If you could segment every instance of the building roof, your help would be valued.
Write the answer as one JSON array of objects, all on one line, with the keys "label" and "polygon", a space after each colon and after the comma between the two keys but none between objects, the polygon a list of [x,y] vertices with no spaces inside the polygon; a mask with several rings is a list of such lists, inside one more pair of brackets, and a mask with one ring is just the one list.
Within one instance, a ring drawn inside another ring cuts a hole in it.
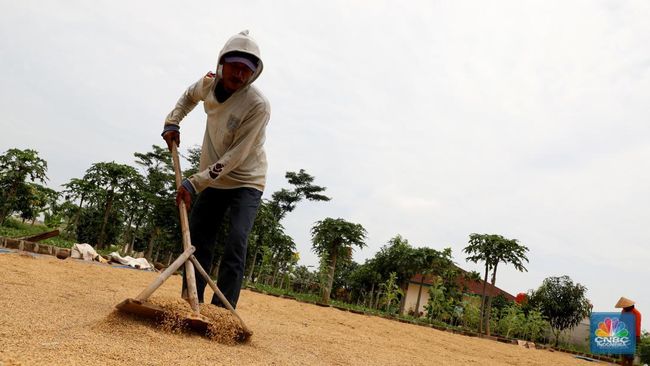
[{"label": "building roof", "polygon": [[[478,295],[482,295],[483,284],[484,280],[470,280],[461,275],[457,276],[457,283],[461,288],[465,287],[466,288],[465,292]],[[486,285],[486,294],[491,297],[497,296],[500,294],[504,296],[507,300],[512,301],[516,300],[514,296],[496,286],[492,286],[489,282]],[[434,275],[424,275],[424,284],[429,286],[433,284]],[[415,274],[410,280],[411,283],[421,283],[423,277],[422,274]],[[466,272],[464,270],[460,269],[462,272]]]}]

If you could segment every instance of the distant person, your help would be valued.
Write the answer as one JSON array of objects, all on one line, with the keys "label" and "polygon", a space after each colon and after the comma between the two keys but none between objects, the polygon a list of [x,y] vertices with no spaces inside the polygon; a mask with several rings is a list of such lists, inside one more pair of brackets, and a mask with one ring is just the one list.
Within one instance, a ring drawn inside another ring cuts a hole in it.
[{"label": "distant person", "polygon": [[[614,308],[622,308],[621,314],[630,313],[635,316],[635,328],[636,342],[637,350],[640,343],[641,333],[641,321],[642,317],[640,312],[635,308],[635,302],[622,296],[616,304]],[[622,361],[621,365],[633,365],[635,354],[631,355],[622,355]]]},{"label": "distant person", "polygon": [[[260,76],[263,66],[258,45],[249,35],[248,31],[243,31],[228,40],[218,56],[216,73],[210,72],[188,88],[166,118],[162,135],[171,151],[172,143],[180,144],[179,123],[202,100],[207,119],[201,152],[199,172],[183,180],[177,192],[176,202],[184,201],[188,210],[196,194],[189,218],[191,240],[196,249],[195,256],[204,268],[210,272],[214,257],[218,229],[229,208],[230,227],[219,269],[217,285],[234,308],[238,301],[243,278],[247,247],[247,238],[252,228],[265,186],[267,163],[264,147],[266,127],[270,117],[270,104],[261,92],[251,84]],[[206,282],[202,276],[196,276],[199,303],[203,303]],[[223,306],[217,297],[213,295],[212,304]],[[186,283],[184,278],[182,294],[186,294]]]}]

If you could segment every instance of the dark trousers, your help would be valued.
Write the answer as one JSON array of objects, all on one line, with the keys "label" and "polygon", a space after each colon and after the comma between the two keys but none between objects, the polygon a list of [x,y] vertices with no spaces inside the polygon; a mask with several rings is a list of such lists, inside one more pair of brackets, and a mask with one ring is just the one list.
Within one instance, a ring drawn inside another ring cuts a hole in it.
[{"label": "dark trousers", "polygon": [[[231,305],[235,308],[238,301],[244,274],[247,246],[247,238],[252,228],[261,199],[262,192],[252,188],[219,189],[207,188],[198,195],[193,204],[189,220],[191,241],[196,250],[194,255],[206,271],[210,273],[214,255],[218,232],[226,211],[230,208],[230,230],[227,237],[219,268],[217,285]],[[199,302],[203,303],[205,289],[207,282],[197,273],[196,278],[197,290]],[[215,294],[210,302],[218,306],[223,306]],[[183,276],[183,291],[186,287],[185,276]]]}]

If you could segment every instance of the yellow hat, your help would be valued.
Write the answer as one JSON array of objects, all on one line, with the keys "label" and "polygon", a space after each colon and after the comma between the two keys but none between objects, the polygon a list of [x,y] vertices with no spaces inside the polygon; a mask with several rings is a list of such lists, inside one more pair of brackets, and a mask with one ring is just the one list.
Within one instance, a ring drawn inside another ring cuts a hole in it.
[{"label": "yellow hat", "polygon": [[621,297],[618,301],[615,306],[615,308],[624,308],[629,307],[634,305],[635,303],[634,301],[624,297]]}]

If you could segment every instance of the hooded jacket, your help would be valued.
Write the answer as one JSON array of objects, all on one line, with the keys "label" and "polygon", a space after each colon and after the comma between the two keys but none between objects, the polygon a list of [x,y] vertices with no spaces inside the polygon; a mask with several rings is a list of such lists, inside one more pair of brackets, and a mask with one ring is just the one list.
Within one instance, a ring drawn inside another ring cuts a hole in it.
[{"label": "hooded jacket", "polygon": [[[270,104],[261,92],[251,84],[258,78],[263,69],[263,65],[258,46],[254,40],[248,36],[248,30],[229,38],[219,55],[216,75],[210,72],[188,88],[179,99],[175,107],[166,117],[164,131],[177,130],[182,119],[202,100],[207,119],[200,157],[199,172],[188,178],[191,188],[184,181],[184,186],[197,193],[208,187],[227,189],[248,187],[263,191],[265,186],[267,166],[266,154],[263,147],[265,140],[265,129],[270,117]],[[259,59],[258,66],[248,82],[222,103],[217,100],[215,94],[215,87],[221,78],[221,72],[224,54],[237,51],[254,55]]]}]

